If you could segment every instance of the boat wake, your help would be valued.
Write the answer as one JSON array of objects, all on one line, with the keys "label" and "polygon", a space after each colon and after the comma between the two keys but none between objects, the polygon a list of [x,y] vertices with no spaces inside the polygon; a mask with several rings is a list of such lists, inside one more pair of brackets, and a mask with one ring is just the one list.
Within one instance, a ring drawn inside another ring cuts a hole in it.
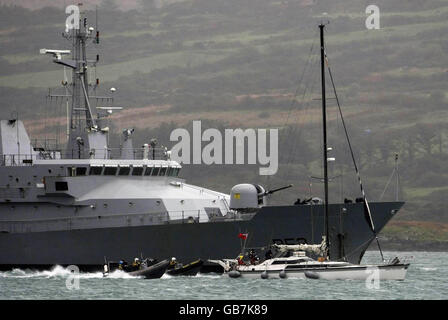
[{"label": "boat wake", "polygon": [[[73,275],[72,269],[66,268],[58,265],[49,270],[39,271],[27,269],[24,270],[20,269],[14,269],[10,271],[0,272],[0,278],[48,278],[46,279],[55,278],[66,278]],[[123,271],[117,270],[110,273],[107,278],[118,279],[128,279],[139,278],[131,275]],[[84,279],[103,278],[103,272],[94,272],[88,273],[80,272],[78,275],[80,279]]]},{"label": "boat wake", "polygon": [[[23,278],[44,278],[48,279],[57,278],[66,278],[73,275],[72,269],[63,267],[58,265],[49,270],[38,271],[29,269],[20,269],[16,268],[10,271],[6,271],[0,272],[0,278],[14,278],[18,279]],[[104,277],[102,272],[80,272],[78,275],[80,279],[93,279],[97,278],[114,279],[138,279],[142,277],[137,276],[133,276],[126,272],[119,270],[115,270],[107,275],[107,277]],[[219,274],[203,274],[199,273],[196,275],[189,278],[219,278],[223,275]],[[169,275],[165,273],[160,279],[172,279],[177,277]]]},{"label": "boat wake", "polygon": [[214,279],[221,278],[223,274],[215,273],[199,273],[193,277],[200,278],[207,278]]},{"label": "boat wake", "polygon": [[437,268],[429,267],[421,267],[418,269],[425,271],[437,271]]},{"label": "boat wake", "polygon": [[159,279],[174,279],[197,278],[205,278],[214,279],[221,278],[222,276],[222,274],[214,273],[206,273],[208,274],[199,273],[195,275],[187,276],[174,276],[166,273]]}]

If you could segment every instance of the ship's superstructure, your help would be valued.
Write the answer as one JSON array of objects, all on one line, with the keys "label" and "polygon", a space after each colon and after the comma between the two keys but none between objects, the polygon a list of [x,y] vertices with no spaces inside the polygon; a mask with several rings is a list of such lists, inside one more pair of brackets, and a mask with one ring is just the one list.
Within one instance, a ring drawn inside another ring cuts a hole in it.
[{"label": "ship's superstructure", "polygon": [[[208,221],[215,217],[221,217],[228,212],[228,195],[188,185],[178,178],[181,167],[177,162],[169,160],[169,152],[163,148],[158,148],[155,139],[139,148],[132,148],[132,129],[123,130],[123,144],[118,152],[109,148],[108,129],[104,121],[111,110],[118,109],[113,105],[113,98],[90,95],[91,87],[96,92],[99,81],[89,84],[88,69],[99,61],[99,56],[94,60],[89,60],[86,54],[88,43],[99,43],[99,32],[88,25],[86,18],[81,18],[78,29],[63,33],[64,37],[72,42],[72,50],[41,49],[41,53],[53,55],[55,63],[71,69],[72,81],[61,83],[67,88],[65,97],[71,106],[68,127],[68,139],[65,150],[49,150],[32,145],[22,122],[18,119],[2,120],[0,124],[1,161],[0,181],[7,182],[0,194],[4,204],[8,204],[11,210],[3,210],[0,224],[4,232],[42,232],[81,228],[114,227],[129,226],[138,221],[138,225],[149,225],[170,220]],[[93,100],[103,103],[97,108]],[[59,97],[49,92],[50,97]],[[71,53],[71,59],[64,58]]]},{"label": "ship's superstructure", "polygon": [[[99,61],[99,57],[89,61],[85,50],[89,41],[99,42],[99,32],[87,24],[87,20],[81,17],[79,29],[74,29],[63,35],[73,43],[72,51],[44,49],[40,52],[55,56],[54,62],[72,70],[72,80],[63,82],[65,97],[70,106],[68,120],[68,141],[64,150],[46,148],[32,143],[20,119],[0,120],[0,268],[23,267],[49,267],[56,264],[66,265],[74,264],[87,268],[101,268],[105,256],[112,260],[124,258],[129,260],[141,254],[161,259],[176,256],[179,260],[212,259],[235,256],[241,251],[241,240],[236,237],[241,232],[248,233],[251,246],[262,247],[273,243],[318,243],[326,231],[332,259],[341,259],[358,263],[373,238],[364,216],[364,203],[344,203],[327,205],[310,203],[296,205],[266,206],[266,196],[276,191],[266,191],[259,185],[241,184],[234,187],[230,195],[188,184],[178,176],[182,165],[170,159],[170,152],[153,140],[137,149],[132,144],[133,129],[123,129],[123,143],[118,151],[109,147],[106,117],[114,108],[112,98],[90,95],[98,85],[98,79],[89,85],[88,68]],[[402,202],[369,203],[378,232],[402,206]],[[71,59],[64,58],[71,53]],[[329,227],[324,229],[324,221]]]}]

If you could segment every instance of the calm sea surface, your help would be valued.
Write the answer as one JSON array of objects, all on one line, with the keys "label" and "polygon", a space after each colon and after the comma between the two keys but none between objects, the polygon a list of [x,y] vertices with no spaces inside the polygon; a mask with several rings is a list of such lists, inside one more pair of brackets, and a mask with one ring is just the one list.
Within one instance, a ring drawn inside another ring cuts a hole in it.
[{"label": "calm sea surface", "polygon": [[[81,273],[79,280],[79,289],[68,290],[66,283],[74,284],[69,277],[71,272],[61,267],[56,267],[50,271],[15,270],[6,272],[0,272],[0,299],[158,299],[167,299],[171,300],[186,299],[211,299],[215,300],[244,299],[355,299],[448,299],[448,252],[385,252],[385,258],[402,257],[413,257],[405,281],[381,281],[379,288],[369,288],[364,281],[358,281],[295,279],[232,279],[227,276],[213,275],[198,275],[194,277],[171,277],[164,275],[161,279],[147,280],[130,277],[120,272],[115,272],[108,278],[103,278],[101,273]],[[377,263],[380,261],[378,252],[367,252],[362,263]],[[236,287],[239,293],[235,297]]]}]

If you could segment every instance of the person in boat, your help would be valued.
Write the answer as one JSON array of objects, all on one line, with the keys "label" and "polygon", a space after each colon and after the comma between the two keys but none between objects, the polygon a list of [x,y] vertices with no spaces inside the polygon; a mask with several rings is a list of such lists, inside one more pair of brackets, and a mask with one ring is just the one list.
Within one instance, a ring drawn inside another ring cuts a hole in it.
[{"label": "person in boat", "polygon": [[119,261],[118,268],[118,269],[123,271],[127,269],[125,268],[128,268],[128,262],[127,264],[126,260],[122,259]]},{"label": "person in boat", "polygon": [[251,249],[249,253],[250,264],[251,263],[253,265],[257,264],[259,260],[259,257],[258,257],[253,249]]},{"label": "person in boat", "polygon": [[135,258],[133,263],[132,264],[132,269],[135,270],[139,270],[141,266],[141,262],[139,258]]},{"label": "person in boat", "polygon": [[243,260],[244,256],[242,255],[243,254],[239,255],[237,259],[238,265],[246,265],[244,261]]},{"label": "person in boat", "polygon": [[174,257],[172,257],[169,264],[168,269],[175,269],[178,265],[177,259]]}]

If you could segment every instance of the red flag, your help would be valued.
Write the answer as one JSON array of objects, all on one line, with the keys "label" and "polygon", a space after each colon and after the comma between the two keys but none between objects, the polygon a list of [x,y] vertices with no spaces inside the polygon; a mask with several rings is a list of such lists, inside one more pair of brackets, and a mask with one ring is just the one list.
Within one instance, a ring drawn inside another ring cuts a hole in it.
[{"label": "red flag", "polygon": [[238,237],[244,240],[246,240],[248,236],[248,233],[242,234],[244,233],[239,233]]}]

